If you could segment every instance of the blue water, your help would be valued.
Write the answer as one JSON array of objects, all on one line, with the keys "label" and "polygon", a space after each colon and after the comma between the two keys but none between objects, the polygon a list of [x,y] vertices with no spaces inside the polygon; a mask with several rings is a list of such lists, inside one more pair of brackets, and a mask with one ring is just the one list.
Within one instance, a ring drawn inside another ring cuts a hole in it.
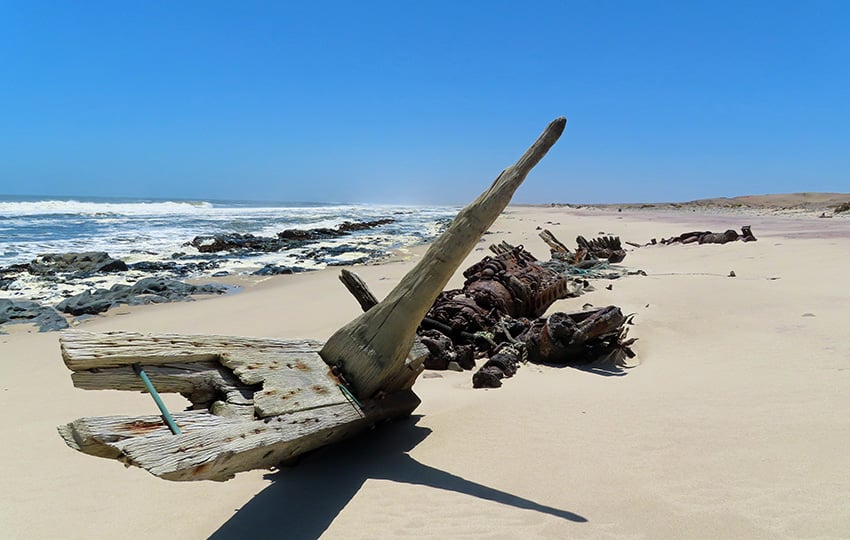
[{"label": "blue water", "polygon": [[[208,201],[58,197],[10,196],[0,195],[0,267],[29,261],[39,254],[75,251],[107,251],[111,256],[132,260],[168,259],[174,253],[193,253],[184,244],[196,236],[232,232],[271,236],[284,229],[299,228],[333,227],[345,221],[359,221],[392,218],[397,222],[374,230],[357,232],[352,236],[381,249],[390,250],[432,240],[439,229],[439,223],[451,218],[457,213],[458,207],[429,207],[238,201]],[[350,242],[352,237],[340,237],[339,242]]]}]

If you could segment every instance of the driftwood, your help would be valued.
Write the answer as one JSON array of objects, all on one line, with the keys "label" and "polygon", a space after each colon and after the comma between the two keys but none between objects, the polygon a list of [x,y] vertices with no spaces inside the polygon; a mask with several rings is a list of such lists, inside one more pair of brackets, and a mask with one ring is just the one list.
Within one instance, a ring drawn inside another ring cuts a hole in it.
[{"label": "driftwood", "polygon": [[239,471],[268,467],[369,428],[380,421],[408,416],[420,401],[410,389],[421,368],[428,349],[415,343],[415,331],[443,286],[506,205],[523,179],[561,135],[567,120],[561,118],[554,120],[516,164],[503,171],[491,187],[459,214],[452,224],[384,301],[376,303],[364,293],[358,296],[365,313],[335,333],[326,343],[309,340],[283,340],[212,336],[67,333],[60,338],[62,356],[77,388],[142,390],[142,383],[133,375],[145,373],[159,391],[180,392],[192,402],[192,410],[174,415],[175,435],[156,415],[82,418],[58,428],[67,445],[85,453],[116,459],[171,480],[226,480]]},{"label": "driftwood", "polygon": [[503,171],[490,188],[471,204],[460,212],[446,231],[431,246],[422,259],[380,303],[333,334],[322,349],[322,357],[330,364],[336,366],[350,383],[355,394],[364,399],[382,391],[393,391],[386,381],[404,367],[404,360],[413,343],[417,327],[434,301],[457,268],[509,202],[513,194],[527,175],[559,138],[566,124],[565,118],[558,118],[550,124],[538,139],[515,164]]},{"label": "driftwood", "polygon": [[569,249],[555,237],[551,231],[544,229],[539,235],[550,248],[552,255],[559,254],[563,258],[573,256]]},{"label": "driftwood", "polygon": [[342,269],[340,273],[339,278],[346,288],[356,299],[364,312],[377,305],[378,301],[374,294],[370,291],[367,285],[357,274],[346,269]]},{"label": "driftwood", "polygon": [[355,403],[319,356],[322,343],[312,340],[280,340],[218,336],[144,335],[124,332],[103,334],[67,333],[61,339],[62,354],[76,388],[144,391],[143,383],[133,374],[132,365],[142,364],[159,392],[181,392],[197,410],[174,417],[183,434],[173,436],[158,417],[83,418],[59,428],[60,434],[71,447],[90,454],[118,459],[170,480],[226,480],[242,470],[268,467],[380,421],[409,413],[420,403],[412,391],[398,392],[389,400]]}]

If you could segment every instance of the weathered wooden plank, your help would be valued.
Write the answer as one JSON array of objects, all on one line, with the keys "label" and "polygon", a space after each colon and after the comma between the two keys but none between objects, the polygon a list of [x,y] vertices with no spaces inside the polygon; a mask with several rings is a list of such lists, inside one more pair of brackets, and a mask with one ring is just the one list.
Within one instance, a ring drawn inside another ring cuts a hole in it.
[{"label": "weathered wooden plank", "polygon": [[140,363],[148,365],[211,361],[218,360],[223,350],[240,348],[255,351],[276,351],[289,353],[314,352],[320,351],[323,343],[317,340],[303,339],[282,340],[277,339],[211,335],[195,335],[161,334],[147,335],[130,332],[89,333],[85,332],[66,332],[60,338],[61,352],[66,366],[73,371],[125,366]]},{"label": "weathered wooden plank", "polygon": [[282,353],[265,351],[257,352],[239,349],[222,354],[221,363],[228,368],[243,382],[250,385],[262,384],[262,389],[254,393],[253,399],[257,417],[262,418],[302,410],[337,404],[348,403],[347,399],[339,387],[339,382],[332,374],[329,367],[316,352]]},{"label": "weathered wooden plank", "polygon": [[[170,480],[226,480],[239,471],[270,466],[373,426],[377,422],[410,414],[420,401],[409,388],[422,369],[426,348],[414,345],[415,331],[431,304],[459,265],[510,200],[514,191],[562,133],[566,119],[555,119],[517,163],[503,171],[490,188],[457,216],[452,224],[385,300],[367,309],[370,299],[362,306],[369,311],[336,332],[326,344],[311,340],[280,340],[223,336],[147,335],[123,332],[104,334],[68,333],[60,339],[63,358],[81,387],[102,388],[112,385],[137,387],[127,379],[129,365],[141,364],[168,390],[177,390],[204,403],[212,412],[176,414],[182,432],[173,436],[156,417],[84,418],[58,428],[68,445],[84,452],[122,460]],[[353,385],[362,407],[343,392],[339,382]],[[339,381],[336,374],[341,374],[348,380]],[[195,363],[197,370],[184,368]]]},{"label": "weathered wooden plank", "polygon": [[378,300],[368,287],[364,280],[356,273],[343,268],[340,272],[339,279],[350,293],[355,297],[364,312],[368,310],[378,303]]},{"label": "weathered wooden plank", "polygon": [[406,357],[412,346],[416,329],[440,292],[461,263],[509,202],[513,194],[531,170],[559,138],[566,124],[566,119],[562,117],[552,122],[538,139],[515,164],[504,170],[489,188],[471,204],[459,212],[451,225],[431,246],[421,260],[380,303],[344,326],[331,336],[321,351],[322,357],[331,365],[338,367],[359,397],[367,398],[384,389],[387,380],[394,377],[403,366]]},{"label": "weathered wooden plank", "polygon": [[[261,385],[249,385],[242,382],[228,369],[223,368],[219,362],[194,362],[183,364],[164,364],[145,367],[146,372],[158,391],[162,393],[181,393],[196,406],[208,407],[211,403],[225,395],[245,395],[244,404],[252,403],[251,398],[255,390],[259,389]],[[95,390],[110,389],[146,392],[145,385],[131,367],[117,367],[102,369],[73,372],[71,377],[75,387],[87,390]]]},{"label": "weathered wooden plank", "polygon": [[571,255],[571,251],[561,242],[556,238],[552,232],[545,228],[539,235],[550,248],[550,252],[554,254],[556,253],[561,254],[566,256]]},{"label": "weathered wooden plank", "polygon": [[187,413],[174,415],[184,433],[173,436],[158,417],[126,417],[84,418],[61,427],[59,431],[69,446],[92,455],[121,460],[127,464],[142,467],[157,476],[170,480],[227,480],[238,472],[259,468],[270,468],[283,461],[355,434],[381,421],[410,414],[420,401],[411,390],[392,394],[384,399],[365,402],[362,410],[351,403],[333,405],[251,421],[228,419],[205,413]]},{"label": "weathered wooden plank", "polygon": [[[421,341],[417,335],[405,360],[403,368],[387,378],[383,387],[384,392],[392,392],[398,390],[406,390],[411,388],[420,374],[425,370],[424,363],[428,356],[429,352],[427,348]],[[346,288],[357,300],[364,312],[375,306],[379,302],[364,280],[356,273],[346,269],[342,269],[339,278]]]},{"label": "weathered wooden plank", "polygon": [[[126,439],[145,436],[152,437],[162,436],[169,437],[174,436],[160,416],[118,416],[82,418],[59,427],[58,431],[68,446],[84,453],[100,457],[119,459],[123,453],[115,444]],[[188,411],[171,414],[183,433],[187,433],[219,427],[227,424],[240,425],[245,423],[244,419],[235,419],[211,414],[207,411]]]},{"label": "weathered wooden plank", "polygon": [[[97,371],[78,371],[72,375],[76,386],[88,389],[111,388],[144,391],[144,387],[131,368],[115,365],[131,360],[144,366],[159,392],[179,392],[191,400],[195,407],[208,408],[223,396],[229,397],[218,406],[221,413],[223,404],[247,405],[253,402],[257,418],[347,402],[338,381],[310,343],[306,341],[255,340],[212,336],[141,336],[137,334],[117,333],[105,335],[101,341],[97,335],[64,335],[61,340],[68,354],[65,360],[79,370],[81,365]],[[187,356],[194,359],[185,363],[159,363],[170,357],[172,362],[183,362]],[[195,358],[214,356],[215,360],[199,361]],[[242,402],[236,400],[241,393],[246,399]],[[228,414],[245,411],[233,408]]]}]

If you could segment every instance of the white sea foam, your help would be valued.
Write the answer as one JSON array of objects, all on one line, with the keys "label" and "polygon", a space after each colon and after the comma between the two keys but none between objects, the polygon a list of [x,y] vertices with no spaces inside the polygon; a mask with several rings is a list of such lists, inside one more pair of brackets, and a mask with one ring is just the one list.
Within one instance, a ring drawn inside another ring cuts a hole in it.
[{"label": "white sea foam", "polygon": [[89,202],[73,200],[45,200],[43,201],[28,201],[0,202],[0,216],[71,215],[94,216],[125,215],[154,215],[197,214],[213,207],[211,203],[203,201],[195,202],[178,202],[174,201],[121,203],[105,202]]},{"label": "white sea foam", "polygon": [[[378,250],[389,250],[426,240],[433,235],[438,220],[453,216],[455,209],[444,207],[430,207],[359,205],[273,204],[228,202],[146,201],[0,200],[0,266],[29,261],[38,254],[77,251],[107,251],[110,255],[130,261],[170,258],[172,253],[181,252],[196,254],[192,248],[184,245],[196,236],[236,233],[272,236],[285,229],[335,228],[345,221],[364,221],[389,218],[395,219],[394,223],[381,228],[377,235],[369,240]],[[354,234],[360,236],[372,233],[364,231]],[[298,257],[297,252],[289,255]]]}]

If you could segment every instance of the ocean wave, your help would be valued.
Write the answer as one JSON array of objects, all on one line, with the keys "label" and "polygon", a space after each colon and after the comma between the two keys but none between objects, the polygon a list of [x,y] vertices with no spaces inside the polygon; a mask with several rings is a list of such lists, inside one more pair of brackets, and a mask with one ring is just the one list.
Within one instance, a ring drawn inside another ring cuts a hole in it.
[{"label": "ocean wave", "polygon": [[396,220],[377,231],[360,231],[353,234],[353,238],[368,235],[377,249],[388,250],[404,245],[430,239],[439,228],[439,224],[457,213],[457,207],[424,207],[394,205],[279,203],[257,203],[218,201],[211,202],[124,200],[49,199],[43,200],[4,200],[0,196],[0,268],[7,265],[27,262],[40,253],[77,251],[105,251],[115,257],[137,259],[143,251],[149,258],[167,260],[175,253],[190,251],[184,244],[197,236],[231,233],[235,232],[274,237],[278,232],[288,229],[334,228],[346,221],[367,221],[390,218]]},{"label": "ocean wave", "polygon": [[91,202],[72,200],[45,200],[41,201],[28,201],[0,202],[0,216],[14,217],[19,216],[54,215],[76,215],[100,217],[128,215],[134,216],[141,215],[196,215],[213,208],[213,204],[205,201],[191,201],[131,202],[124,203],[112,202]]}]

